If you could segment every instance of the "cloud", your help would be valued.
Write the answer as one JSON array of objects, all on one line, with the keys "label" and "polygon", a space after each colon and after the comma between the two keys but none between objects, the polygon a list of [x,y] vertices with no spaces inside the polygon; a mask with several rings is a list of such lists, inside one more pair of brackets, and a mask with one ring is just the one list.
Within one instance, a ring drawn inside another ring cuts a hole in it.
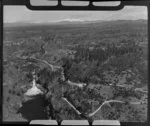
[{"label": "cloud", "polygon": [[67,21],[70,22],[83,22],[85,20],[79,19],[67,18],[65,19],[55,21],[58,22]]}]

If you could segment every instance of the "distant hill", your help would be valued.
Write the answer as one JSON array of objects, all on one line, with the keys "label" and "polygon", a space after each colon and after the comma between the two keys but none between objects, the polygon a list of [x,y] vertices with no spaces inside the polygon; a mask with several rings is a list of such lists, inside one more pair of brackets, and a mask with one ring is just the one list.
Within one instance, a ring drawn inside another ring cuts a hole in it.
[{"label": "distant hill", "polygon": [[17,22],[13,23],[4,23],[4,27],[22,27],[36,25],[33,23],[28,23],[20,22]]},{"label": "distant hill", "polygon": [[42,23],[28,23],[22,22],[8,23],[4,23],[4,27],[19,27],[34,26],[40,26],[44,25],[42,26],[55,25],[67,25],[71,26],[69,25],[73,26],[90,25],[92,24],[93,27],[93,25],[96,26],[114,25],[125,24],[129,24],[127,23],[133,24],[131,23],[137,24],[141,23],[143,24],[147,24],[148,22],[148,21],[144,19],[140,19],[138,20],[119,20],[105,21],[101,20],[91,21],[62,21],[58,22]]}]

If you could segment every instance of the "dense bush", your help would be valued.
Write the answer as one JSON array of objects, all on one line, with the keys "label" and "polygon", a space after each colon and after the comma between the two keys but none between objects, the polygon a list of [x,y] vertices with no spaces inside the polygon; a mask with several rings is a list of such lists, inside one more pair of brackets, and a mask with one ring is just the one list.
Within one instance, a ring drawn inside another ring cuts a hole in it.
[{"label": "dense bush", "polygon": [[126,43],[124,41],[119,47],[118,45],[113,43],[112,45],[103,43],[104,49],[100,46],[95,46],[90,49],[89,45],[84,45],[76,46],[74,49],[76,53],[75,54],[75,58],[73,59],[67,57],[63,57],[62,59],[64,71],[67,78],[77,82],[85,82],[87,83],[93,79],[90,79],[94,76],[95,76],[99,78],[103,77],[101,76],[104,71],[109,71],[113,69],[116,69],[116,71],[118,74],[123,71],[129,68],[131,68],[133,67],[140,62],[141,59],[140,59],[142,52],[142,51],[141,47],[137,45],[134,41],[132,42],[128,40]]}]

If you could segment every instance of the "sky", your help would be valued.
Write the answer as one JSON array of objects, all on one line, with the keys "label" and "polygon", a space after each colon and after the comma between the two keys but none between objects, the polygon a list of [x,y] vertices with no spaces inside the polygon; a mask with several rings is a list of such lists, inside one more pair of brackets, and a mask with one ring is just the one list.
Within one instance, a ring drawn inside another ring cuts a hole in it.
[{"label": "sky", "polygon": [[127,6],[120,10],[116,11],[36,11],[30,10],[25,6],[5,6],[4,9],[4,23],[14,23],[18,22],[33,23],[47,23],[51,22],[68,21],[85,21],[104,20],[134,20],[143,19],[147,19],[147,7],[145,6]]}]

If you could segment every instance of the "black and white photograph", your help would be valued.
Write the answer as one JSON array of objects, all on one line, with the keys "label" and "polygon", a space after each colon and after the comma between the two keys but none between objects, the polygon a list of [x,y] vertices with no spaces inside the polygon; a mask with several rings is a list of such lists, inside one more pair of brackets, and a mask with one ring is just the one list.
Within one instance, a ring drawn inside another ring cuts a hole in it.
[{"label": "black and white photograph", "polygon": [[66,120],[118,120],[121,122],[147,122],[148,104],[148,10],[146,6],[125,6],[123,9],[114,11],[40,11],[30,10],[25,6],[5,6],[4,9],[3,54],[3,121],[8,122],[28,122],[34,120],[55,120],[59,121]]}]

